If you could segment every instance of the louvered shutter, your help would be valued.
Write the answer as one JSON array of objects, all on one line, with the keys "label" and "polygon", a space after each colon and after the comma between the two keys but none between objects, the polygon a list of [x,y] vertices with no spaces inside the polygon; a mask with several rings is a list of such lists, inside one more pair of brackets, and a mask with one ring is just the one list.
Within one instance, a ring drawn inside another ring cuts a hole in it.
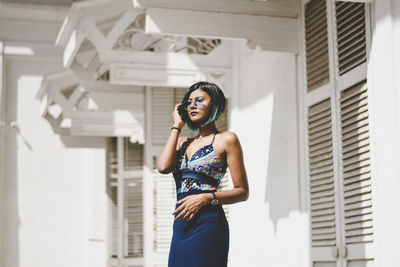
[{"label": "louvered shutter", "polygon": [[305,5],[305,34],[306,56],[307,83],[308,93],[329,82],[329,64],[328,41],[327,16],[326,5],[325,0],[313,0]]},{"label": "louvered shutter", "polygon": [[129,171],[141,171],[143,167],[143,145],[135,144],[131,143],[128,138],[124,138],[124,169],[125,173],[124,178],[124,225],[125,255],[128,257],[143,257],[143,202],[142,183],[143,177]]},{"label": "louvered shutter", "polygon": [[363,81],[341,92],[340,103],[341,126],[342,148],[342,188],[344,200],[344,241],[347,251],[347,255],[346,260],[349,266],[355,264],[366,266],[373,263],[373,255],[370,253],[373,242],[372,199],[371,171],[369,137],[368,93],[366,81]]},{"label": "louvered shutter", "polygon": [[[338,204],[337,171],[337,167],[334,158],[334,147],[335,143],[333,129],[334,117],[332,113],[332,104],[330,91],[325,90],[327,86],[332,86],[330,77],[329,38],[327,10],[327,4],[325,0],[311,0],[304,7],[305,61],[306,65],[306,89],[305,100],[307,104],[305,108],[307,156],[307,170],[308,198],[310,218],[311,257],[312,265],[322,267],[337,266],[337,256],[338,232],[337,224],[339,224],[337,210]],[[317,92],[318,98],[312,98]]]},{"label": "louvered shutter", "polygon": [[152,117],[151,121],[152,125],[152,139],[153,145],[164,145],[167,140],[170,133],[170,129],[173,123],[173,119],[171,115],[173,111],[174,105],[174,92],[172,88],[152,88],[152,108],[151,106],[152,113],[151,115]]},{"label": "louvered shutter", "polygon": [[371,171],[369,137],[368,94],[366,75],[366,70],[368,35],[368,6],[363,3],[356,3],[337,1],[335,5],[336,31],[336,40],[335,44],[337,56],[337,84],[340,117],[341,155],[341,175],[340,180],[342,200],[342,246],[345,252],[344,261],[345,266],[372,266],[374,256],[371,248],[373,244],[372,197]]},{"label": "louvered shutter", "polygon": [[[176,192],[174,180],[172,174],[165,175],[158,173],[154,168],[153,173],[153,212],[154,216],[153,225],[153,250],[155,257],[153,260],[156,266],[167,266],[167,262],[172,234],[173,216],[171,215],[174,209],[176,200]],[[153,157],[155,164],[159,152],[163,147],[170,133],[173,122],[172,114],[175,104],[180,102],[179,93],[183,93],[184,89],[164,88],[152,88],[152,112],[151,116],[153,136],[152,145],[154,154]],[[183,129],[182,134],[188,131],[188,129]],[[153,165],[155,169],[156,164]]]},{"label": "louvered shutter", "polygon": [[164,175],[154,172],[153,176],[154,182],[154,250],[160,257],[164,257],[165,260],[169,252],[169,249],[172,236],[173,216],[171,215],[175,208],[176,197],[175,188],[175,184],[172,175]]},{"label": "louvered shutter", "polygon": [[336,210],[337,206],[337,188],[335,180],[335,167],[333,145],[331,104],[330,97],[308,107],[307,114],[308,175],[310,216],[311,250],[311,255],[314,266],[337,266],[336,249],[338,241],[337,232],[337,228],[338,218]]},{"label": "louvered shutter", "polygon": [[336,245],[335,201],[334,180],[333,157],[331,121],[331,108],[329,99],[309,107],[308,118],[308,149],[310,177],[310,202],[312,247],[328,246],[332,247]]},{"label": "louvered shutter", "polygon": [[[366,79],[366,67],[369,31],[368,24],[368,9],[366,4],[338,1],[312,0],[305,4],[304,14],[305,18],[305,52],[307,68],[307,90],[305,94],[306,112],[306,131],[308,155],[308,184],[311,230],[311,257],[313,266],[370,266],[373,262],[372,247],[373,242],[371,165],[369,151],[368,106],[368,95]],[[326,62],[329,76],[322,75],[327,68],[317,66],[316,62]],[[321,83],[314,83],[314,77],[325,77]],[[325,44],[317,44],[313,42],[317,37]],[[319,37],[327,35],[326,39]],[[328,77],[334,75],[334,79]]]},{"label": "louvered shutter", "polygon": [[116,138],[109,138],[108,147],[108,160],[109,164],[108,168],[109,192],[111,203],[111,231],[110,235],[111,247],[111,258],[118,258],[118,249],[121,245],[124,250],[123,252],[124,260],[131,258],[143,258],[143,206],[142,179],[141,173],[143,164],[143,145],[135,144],[130,143],[128,138],[124,138],[124,149],[123,153],[124,157],[124,169],[122,176],[124,181],[123,192],[124,197],[123,208],[123,216],[124,220],[123,229],[123,240],[118,240],[118,233],[119,229],[118,220],[118,185],[117,181],[118,173],[118,159],[117,154],[118,154]]}]

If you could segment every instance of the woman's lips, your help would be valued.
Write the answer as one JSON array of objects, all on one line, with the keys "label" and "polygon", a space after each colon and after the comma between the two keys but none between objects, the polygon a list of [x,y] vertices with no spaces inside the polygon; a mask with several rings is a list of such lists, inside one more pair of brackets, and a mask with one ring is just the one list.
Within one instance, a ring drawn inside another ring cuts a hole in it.
[{"label": "woman's lips", "polygon": [[192,111],[194,112],[190,112],[191,117],[192,116],[197,114],[199,112]]}]

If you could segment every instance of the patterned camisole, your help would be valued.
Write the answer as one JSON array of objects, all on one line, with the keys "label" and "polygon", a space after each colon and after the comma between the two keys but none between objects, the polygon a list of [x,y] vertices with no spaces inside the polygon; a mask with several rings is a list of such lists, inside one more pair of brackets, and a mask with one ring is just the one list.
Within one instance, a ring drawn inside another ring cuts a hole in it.
[{"label": "patterned camisole", "polygon": [[213,145],[215,134],[210,144],[204,146],[194,153],[192,157],[187,162],[186,157],[186,152],[187,146],[195,139],[192,138],[183,143],[181,148],[178,151],[176,155],[177,159],[176,167],[173,173],[176,185],[177,193],[187,192],[191,190],[202,190],[200,191],[211,190],[216,191],[222,179],[226,172],[227,167],[226,162],[221,159],[214,150]]}]

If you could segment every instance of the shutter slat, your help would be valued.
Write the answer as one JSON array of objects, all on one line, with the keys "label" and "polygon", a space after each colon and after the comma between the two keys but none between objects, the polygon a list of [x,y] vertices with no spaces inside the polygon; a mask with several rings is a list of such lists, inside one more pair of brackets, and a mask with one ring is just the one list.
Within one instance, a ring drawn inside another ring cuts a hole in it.
[{"label": "shutter slat", "polygon": [[312,166],[317,163],[321,161],[326,161],[324,160],[332,159],[333,154],[331,153],[325,153],[327,154],[323,154],[323,155],[311,158],[310,159],[309,164],[310,162],[310,166]]}]

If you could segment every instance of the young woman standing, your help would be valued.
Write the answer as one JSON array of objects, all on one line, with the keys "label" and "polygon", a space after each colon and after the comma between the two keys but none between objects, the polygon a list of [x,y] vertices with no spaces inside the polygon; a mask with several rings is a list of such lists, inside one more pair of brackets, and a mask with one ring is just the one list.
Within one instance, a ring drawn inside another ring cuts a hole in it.
[{"label": "young woman standing", "polygon": [[[173,267],[226,267],[229,247],[229,229],[222,204],[231,204],[247,200],[249,193],[248,184],[241,145],[236,134],[232,132],[218,132],[215,122],[225,109],[226,100],[222,91],[217,85],[206,82],[200,82],[191,86],[184,96],[182,103],[176,105],[173,113],[174,123],[169,137],[163,149],[158,158],[157,165],[158,171],[165,174],[172,172],[176,183],[177,197],[176,210],[172,213],[175,217],[168,266]],[[233,185],[233,189],[227,191],[219,192],[218,187],[226,171],[229,167]],[[178,137],[185,122],[191,130],[199,130],[198,135],[193,138]]]}]

